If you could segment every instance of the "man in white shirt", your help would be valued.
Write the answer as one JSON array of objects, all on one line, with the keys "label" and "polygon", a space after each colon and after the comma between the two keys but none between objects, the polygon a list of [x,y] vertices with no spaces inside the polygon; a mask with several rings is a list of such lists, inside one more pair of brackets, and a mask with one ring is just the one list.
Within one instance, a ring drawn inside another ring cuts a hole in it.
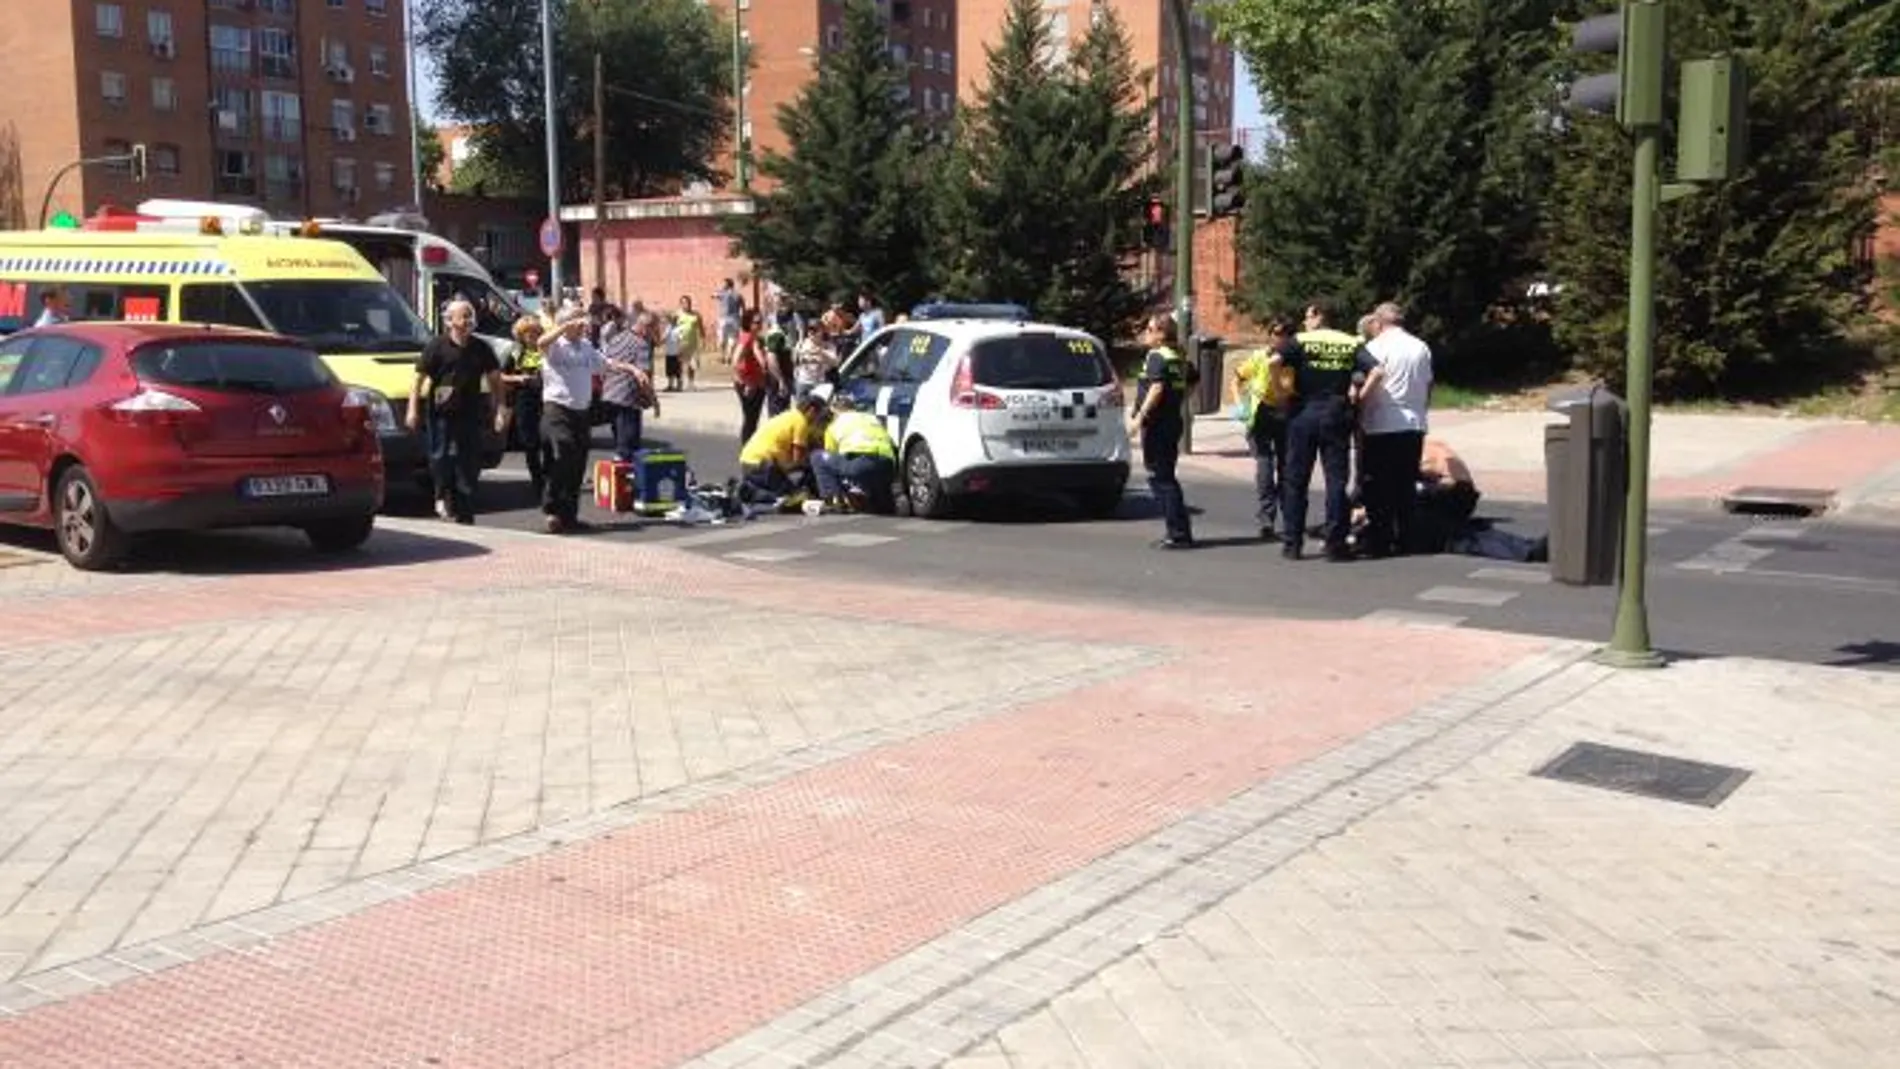
[{"label": "man in white shirt", "polygon": [[634,365],[606,359],[587,337],[591,319],[586,311],[574,301],[562,306],[553,325],[541,338],[543,404],[541,428],[545,451],[545,480],[542,506],[547,532],[557,534],[584,528],[578,516],[580,498],[591,441],[591,410],[594,374],[611,369],[638,373]]},{"label": "man in white shirt", "polygon": [[1371,557],[1402,552],[1409,541],[1415,487],[1428,425],[1428,410],[1433,378],[1431,350],[1427,344],[1403,328],[1403,311],[1396,303],[1381,303],[1369,317],[1367,350],[1378,364],[1360,389],[1361,425],[1364,438],[1361,490],[1368,521],[1361,548]]}]

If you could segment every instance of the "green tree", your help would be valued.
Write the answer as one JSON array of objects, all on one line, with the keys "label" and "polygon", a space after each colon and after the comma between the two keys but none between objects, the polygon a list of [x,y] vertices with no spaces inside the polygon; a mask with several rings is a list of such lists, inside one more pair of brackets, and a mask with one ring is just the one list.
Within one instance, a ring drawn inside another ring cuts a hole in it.
[{"label": "green tree", "polygon": [[1289,125],[1300,121],[1313,80],[1349,62],[1356,44],[1367,37],[1407,29],[1429,17],[1441,15],[1456,0],[1219,0],[1206,6],[1218,28],[1247,62],[1262,97]]},{"label": "green tree", "polygon": [[1430,15],[1422,8],[1401,32],[1376,32],[1357,38],[1346,61],[1309,78],[1303,127],[1273,153],[1253,182],[1240,237],[1244,266],[1235,304],[1258,318],[1293,310],[1314,295],[1329,294],[1361,310],[1387,298],[1403,302],[1414,325],[1452,362],[1473,358],[1489,334],[1497,305],[1535,271],[1539,208],[1550,170],[1554,8],[1552,0],[1468,0]]},{"label": "green tree", "polygon": [[1029,304],[1040,318],[1079,326],[1111,341],[1126,335],[1146,303],[1126,269],[1139,235],[1142,208],[1155,185],[1147,167],[1152,153],[1149,119],[1141,102],[1141,81],[1123,25],[1112,9],[1103,8],[1063,71],[1049,61],[1052,40],[1039,0],[1012,0],[997,47],[988,53],[988,84],[974,107],[966,110],[957,159],[944,193],[942,254],[954,289],[967,296]]},{"label": "green tree", "polygon": [[794,294],[819,299],[867,287],[875,289],[888,306],[907,307],[931,291],[929,176],[936,154],[906,97],[907,75],[894,64],[886,43],[886,28],[872,0],[846,0],[842,47],[823,56],[817,75],[792,103],[781,108],[777,119],[791,146],[788,154],[767,151],[758,163],[767,191],[756,198],[756,214],[731,217],[727,225],[736,251],[753,261],[762,272]]},{"label": "green tree", "polygon": [[[1773,392],[1785,386],[1807,386],[1854,351],[1849,336],[1862,311],[1867,279],[1852,255],[1856,238],[1873,225],[1875,205],[1869,162],[1847,104],[1856,72],[1856,43],[1849,35],[1821,32],[1831,8],[1824,0],[1756,0],[1744,6],[1713,0],[1683,0],[1670,6],[1672,52],[1681,57],[1730,50],[1744,58],[1750,73],[1749,163],[1736,179],[1662,206],[1659,226],[1657,391],[1667,396]],[[1556,339],[1588,370],[1620,384],[1623,375],[1628,274],[1629,148],[1611,121],[1592,117],[1573,124],[1558,164],[1548,240],[1552,277],[1564,286],[1556,307]]]},{"label": "green tree", "polygon": [[437,127],[426,119],[419,109],[414,111],[413,118],[419,150],[419,164],[424,188],[434,188],[437,183],[437,177],[446,158],[446,153],[441,143]]},{"label": "green tree", "polygon": [[[713,162],[731,132],[730,26],[699,0],[573,0],[555,5],[556,107],[563,196],[572,201],[591,197],[594,170],[592,69],[597,45],[603,57],[608,101],[605,118],[607,194],[616,198],[673,192],[687,182],[720,178]],[[439,71],[438,109],[478,130],[473,145],[498,185],[537,188],[546,181],[540,0],[419,0],[416,19],[419,45],[434,57]]]}]

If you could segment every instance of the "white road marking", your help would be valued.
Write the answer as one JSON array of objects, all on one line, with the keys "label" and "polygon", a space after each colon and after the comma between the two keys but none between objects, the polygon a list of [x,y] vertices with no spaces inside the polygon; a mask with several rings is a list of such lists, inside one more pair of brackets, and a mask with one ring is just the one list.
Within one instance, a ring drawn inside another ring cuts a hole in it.
[{"label": "white road marking", "polygon": [[727,559],[760,563],[779,563],[807,557],[812,555],[811,551],[783,548],[764,548],[760,549],[732,552],[724,555]]},{"label": "white road marking", "polygon": [[1649,526],[1646,530],[1647,535],[1652,538],[1660,536],[1668,533],[1673,529],[1665,526]]},{"label": "white road marking", "polygon": [[1473,571],[1467,578],[1483,581],[1503,581],[1530,584],[1548,584],[1551,580],[1549,572],[1541,568],[1484,567]]},{"label": "white road marking", "polygon": [[1378,623],[1417,628],[1432,629],[1455,628],[1465,621],[1466,617],[1430,613],[1410,612],[1402,610],[1378,610],[1361,617],[1361,622]]},{"label": "white road marking", "polygon": [[775,523],[768,519],[730,526],[718,527],[699,533],[658,540],[652,544],[674,548],[689,548],[723,544],[796,532],[813,523],[821,522],[827,525],[855,521],[863,517],[853,515],[826,516],[821,520],[802,518],[803,522],[795,525]]},{"label": "white road marking", "polygon": [[919,519],[899,520],[891,525],[891,529],[904,533],[942,533],[968,526],[966,522]]},{"label": "white road marking", "polygon": [[896,536],[856,533],[843,533],[815,539],[817,543],[848,548],[862,548],[884,544],[900,540]]},{"label": "white road marking", "polygon": [[1480,588],[1449,586],[1437,586],[1422,592],[1415,597],[1420,601],[1469,605],[1496,608],[1504,605],[1518,596],[1518,591],[1503,591]]},{"label": "white road marking", "polygon": [[1751,541],[1790,541],[1804,537],[1810,528],[1789,524],[1755,526],[1735,537]]}]

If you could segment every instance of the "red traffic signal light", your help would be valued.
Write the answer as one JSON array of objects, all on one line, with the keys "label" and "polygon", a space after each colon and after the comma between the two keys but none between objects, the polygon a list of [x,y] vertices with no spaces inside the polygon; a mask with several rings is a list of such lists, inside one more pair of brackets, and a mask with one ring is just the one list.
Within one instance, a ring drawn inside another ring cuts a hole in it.
[{"label": "red traffic signal light", "polygon": [[1149,200],[1146,210],[1146,222],[1152,226],[1164,226],[1166,222],[1166,205],[1158,196]]}]

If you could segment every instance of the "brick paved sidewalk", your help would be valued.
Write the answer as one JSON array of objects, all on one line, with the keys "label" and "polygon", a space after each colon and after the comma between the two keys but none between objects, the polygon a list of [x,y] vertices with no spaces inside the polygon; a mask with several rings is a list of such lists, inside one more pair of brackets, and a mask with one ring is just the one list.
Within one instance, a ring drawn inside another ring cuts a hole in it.
[{"label": "brick paved sidewalk", "polygon": [[[225,574],[88,577],[32,566],[0,573],[0,594],[40,609],[47,626],[0,639],[0,668],[22,683],[0,703],[0,932],[2,1065],[46,1065],[841,1065],[1428,1066],[1444,1064],[1873,1065],[1895,1044],[1900,937],[1891,901],[1900,857],[1888,774],[1900,697],[1887,677],[1718,662],[1629,677],[1574,663],[1578,647],[1476,632],[1168,616],[861,585],[827,586],[821,614],[807,585],[673,551],[396,523],[361,567],[292,575],[268,548],[212,552]],[[1719,810],[1687,809],[1523,777],[1575,736],[1753,766],[1757,776]],[[824,643],[857,659],[832,669]]]}]

